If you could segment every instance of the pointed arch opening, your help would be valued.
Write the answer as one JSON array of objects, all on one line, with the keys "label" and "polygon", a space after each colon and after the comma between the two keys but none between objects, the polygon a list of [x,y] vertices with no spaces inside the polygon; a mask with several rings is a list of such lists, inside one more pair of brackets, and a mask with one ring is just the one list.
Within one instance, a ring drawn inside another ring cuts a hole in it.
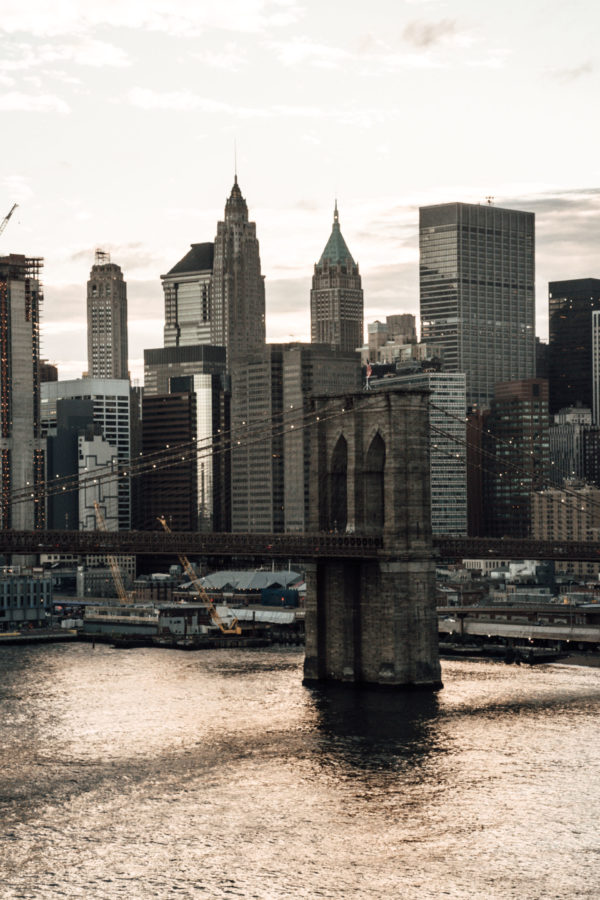
[{"label": "pointed arch opening", "polygon": [[329,513],[329,529],[340,532],[345,531],[347,526],[347,483],[348,451],[346,439],[341,434],[332,453],[330,470]]},{"label": "pointed arch opening", "polygon": [[383,530],[385,519],[385,493],[384,474],[386,454],[385,442],[378,431],[373,438],[366,455],[364,477],[365,501],[364,505],[365,515],[365,529],[370,530]]}]

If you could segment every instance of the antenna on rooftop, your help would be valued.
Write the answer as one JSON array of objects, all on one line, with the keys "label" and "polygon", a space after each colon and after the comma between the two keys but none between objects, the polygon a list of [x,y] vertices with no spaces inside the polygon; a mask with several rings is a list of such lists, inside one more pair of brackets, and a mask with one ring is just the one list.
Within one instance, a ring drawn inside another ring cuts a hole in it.
[{"label": "antenna on rooftop", "polygon": [[109,252],[104,251],[100,249],[96,249],[95,254],[95,265],[103,265],[110,264],[111,261]]},{"label": "antenna on rooftop", "polygon": [[487,204],[491,206],[493,203],[495,198],[493,195],[489,195],[485,197]]}]

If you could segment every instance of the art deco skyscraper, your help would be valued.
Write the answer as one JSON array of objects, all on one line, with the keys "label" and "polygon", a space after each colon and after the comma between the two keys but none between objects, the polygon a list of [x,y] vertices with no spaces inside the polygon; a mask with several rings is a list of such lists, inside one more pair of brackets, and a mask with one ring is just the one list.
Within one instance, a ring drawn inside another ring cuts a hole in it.
[{"label": "art deco skyscraper", "polygon": [[226,347],[228,370],[233,359],[261,349],[265,343],[265,299],[264,278],[261,273],[259,243],[256,237],[256,223],[248,221],[248,207],[239,187],[236,174],[231,193],[226,203],[224,221],[218,222],[214,248],[211,307],[211,344]]},{"label": "art deco skyscraper", "polygon": [[332,232],[319,261],[315,266],[311,292],[311,343],[328,344],[333,350],[354,351],[363,345],[363,294],[358,265],[353,259],[341,233],[336,200]]},{"label": "art deco skyscraper", "polygon": [[88,369],[88,377],[108,379],[128,379],[127,299],[126,283],[120,267],[110,261],[110,254],[97,250],[87,286]]},{"label": "art deco skyscraper", "polygon": [[[45,476],[45,440],[41,437],[39,359],[39,317],[42,298],[42,289],[39,277],[42,263],[40,259],[13,254],[0,258],[0,528],[29,529],[44,526],[45,504],[41,491]],[[31,501],[11,503],[11,493],[26,489],[31,490]]]},{"label": "art deco skyscraper", "polygon": [[447,371],[465,373],[467,377],[467,405],[487,405],[493,399],[495,383],[533,378],[535,370],[534,291],[535,274],[534,253],[534,214],[486,205],[449,203],[420,208],[420,291],[421,341],[442,346],[444,367]]}]

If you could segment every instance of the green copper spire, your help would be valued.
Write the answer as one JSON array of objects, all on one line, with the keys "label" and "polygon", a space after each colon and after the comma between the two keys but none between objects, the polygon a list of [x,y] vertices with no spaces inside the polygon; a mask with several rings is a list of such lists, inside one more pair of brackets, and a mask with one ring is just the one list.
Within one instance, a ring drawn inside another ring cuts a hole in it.
[{"label": "green copper spire", "polygon": [[332,232],[319,261],[319,266],[326,260],[333,264],[337,264],[349,262],[351,266],[355,264],[342,235],[340,230],[338,209],[336,198],[334,212],[334,218]]}]

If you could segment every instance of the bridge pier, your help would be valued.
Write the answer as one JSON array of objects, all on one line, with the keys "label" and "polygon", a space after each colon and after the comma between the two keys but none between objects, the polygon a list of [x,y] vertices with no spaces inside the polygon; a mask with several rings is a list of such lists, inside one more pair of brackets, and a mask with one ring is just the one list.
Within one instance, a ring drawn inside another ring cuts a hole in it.
[{"label": "bridge pier", "polygon": [[[435,596],[435,566],[431,542],[429,476],[428,395],[422,391],[394,391],[371,395],[364,393],[342,398],[316,398],[315,403],[319,417],[311,470],[311,527],[316,531],[342,531],[382,535],[384,545],[377,558],[344,560],[320,559],[307,566],[305,683],[331,681],[436,690],[441,686]],[[342,402],[346,411],[342,420],[333,414]]]}]

